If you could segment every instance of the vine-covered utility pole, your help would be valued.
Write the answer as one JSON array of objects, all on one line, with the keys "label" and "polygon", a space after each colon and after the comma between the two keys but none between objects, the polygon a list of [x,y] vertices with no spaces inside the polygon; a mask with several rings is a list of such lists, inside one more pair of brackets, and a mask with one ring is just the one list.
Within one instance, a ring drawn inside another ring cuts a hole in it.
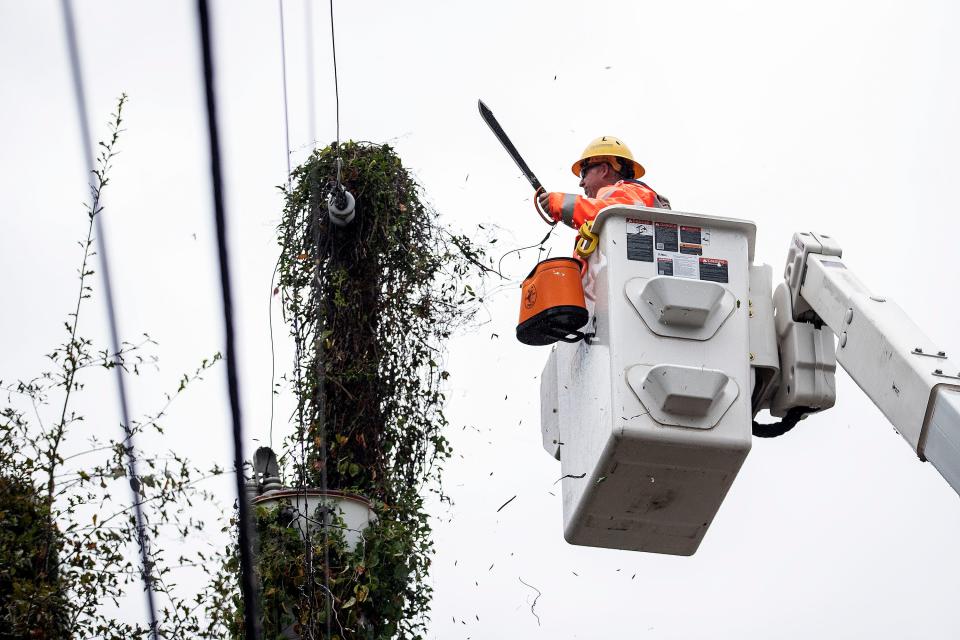
[{"label": "vine-covered utility pole", "polygon": [[[281,483],[259,468],[257,493],[258,569],[261,590],[264,637],[337,638],[419,638],[424,631],[432,589],[426,581],[432,549],[423,492],[439,489],[439,469],[450,450],[444,434],[444,342],[458,326],[469,320],[482,301],[475,292],[486,259],[483,250],[466,236],[453,234],[438,222],[436,212],[424,204],[421,191],[390,146],[350,142],[318,150],[293,173],[280,228],[279,290],[297,353],[291,384],[297,401],[293,435],[286,443]],[[355,214],[348,224],[330,218],[328,201],[336,207],[340,183],[356,198]]]}]

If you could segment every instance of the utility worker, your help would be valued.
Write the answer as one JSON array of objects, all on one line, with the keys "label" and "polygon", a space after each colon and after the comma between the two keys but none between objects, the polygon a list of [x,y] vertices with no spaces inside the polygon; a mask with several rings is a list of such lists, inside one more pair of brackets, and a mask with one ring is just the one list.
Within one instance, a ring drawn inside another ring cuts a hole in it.
[{"label": "utility worker", "polygon": [[584,189],[585,196],[556,192],[543,192],[538,197],[540,207],[555,220],[577,229],[585,222],[594,219],[602,208],[615,204],[631,204],[670,209],[669,201],[638,179],[646,173],[644,167],[635,161],[629,148],[619,139],[611,136],[603,136],[594,140],[586,147],[579,160],[572,165],[571,170],[580,180],[579,186]]}]

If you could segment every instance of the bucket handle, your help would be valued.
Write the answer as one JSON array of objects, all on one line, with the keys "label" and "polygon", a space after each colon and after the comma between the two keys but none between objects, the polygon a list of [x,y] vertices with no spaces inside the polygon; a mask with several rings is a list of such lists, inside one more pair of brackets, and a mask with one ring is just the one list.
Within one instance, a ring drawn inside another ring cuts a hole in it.
[{"label": "bucket handle", "polygon": [[596,336],[594,333],[585,333],[581,331],[577,331],[565,332],[557,330],[546,329],[542,332],[560,341],[568,343],[576,343],[582,340],[589,344],[591,339]]}]

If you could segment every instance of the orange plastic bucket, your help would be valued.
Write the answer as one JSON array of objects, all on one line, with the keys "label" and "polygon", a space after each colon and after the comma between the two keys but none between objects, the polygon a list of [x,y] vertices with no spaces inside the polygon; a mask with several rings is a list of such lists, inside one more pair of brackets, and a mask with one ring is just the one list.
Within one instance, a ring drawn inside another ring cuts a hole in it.
[{"label": "orange plastic bucket", "polygon": [[559,257],[545,260],[537,264],[522,284],[519,320],[516,331],[517,339],[524,344],[538,346],[551,344],[558,341],[575,342],[584,338],[584,334],[579,331],[588,321],[581,279],[581,265],[575,258]]}]

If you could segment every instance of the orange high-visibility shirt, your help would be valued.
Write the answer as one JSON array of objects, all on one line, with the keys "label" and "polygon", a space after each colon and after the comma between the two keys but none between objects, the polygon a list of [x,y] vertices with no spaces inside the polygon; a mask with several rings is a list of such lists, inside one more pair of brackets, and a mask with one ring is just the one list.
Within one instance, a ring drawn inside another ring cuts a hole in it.
[{"label": "orange high-visibility shirt", "polygon": [[669,202],[646,185],[638,180],[621,180],[614,184],[599,188],[596,199],[572,194],[554,192],[549,194],[549,207],[551,212],[560,212],[560,220],[577,230],[586,221],[593,220],[603,208],[616,204],[625,204],[669,208]]}]

